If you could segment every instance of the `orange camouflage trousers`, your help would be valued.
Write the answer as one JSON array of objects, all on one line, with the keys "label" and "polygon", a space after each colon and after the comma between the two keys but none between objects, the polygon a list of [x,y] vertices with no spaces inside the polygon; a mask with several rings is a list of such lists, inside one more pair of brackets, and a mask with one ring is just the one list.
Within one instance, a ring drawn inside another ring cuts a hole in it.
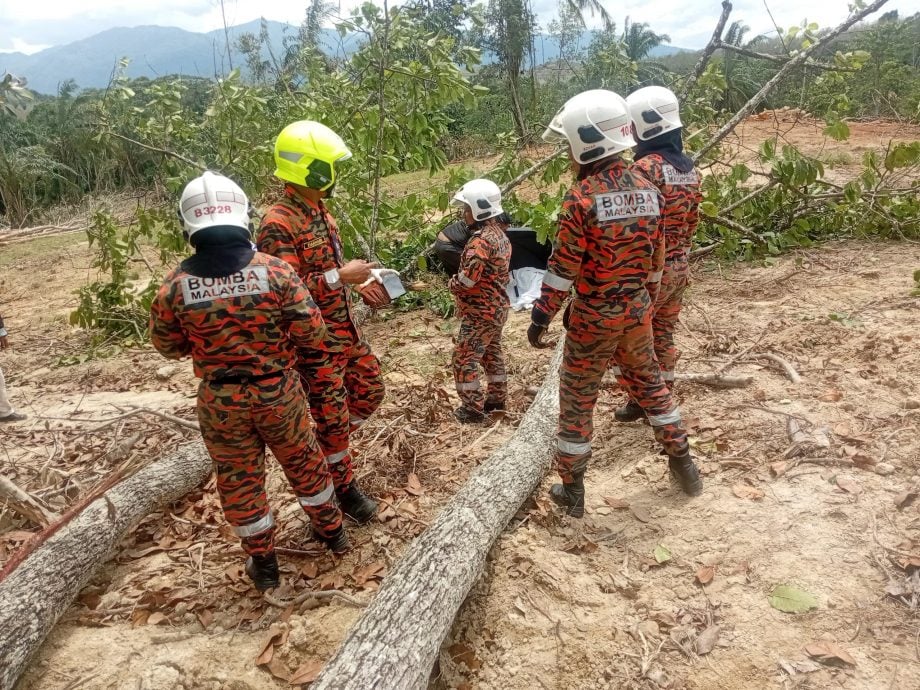
[{"label": "orange camouflage trousers", "polygon": [[591,441],[593,434],[593,415],[601,382],[609,364],[613,363],[619,368],[618,375],[629,392],[644,410],[652,426],[655,437],[669,456],[683,456],[689,452],[687,435],[680,422],[680,414],[661,375],[655,358],[651,322],[652,311],[648,292],[643,289],[621,297],[615,302],[595,307],[577,298],[572,305],[560,374],[560,414],[557,445],[557,469],[564,482],[571,482],[574,475],[584,473],[591,455]]},{"label": "orange camouflage trousers", "polygon": [[360,340],[342,352],[329,352],[317,350],[303,350],[298,353],[298,370],[309,399],[310,411],[316,426],[316,436],[336,488],[343,491],[353,480],[353,461],[349,445],[349,434],[360,427],[379,407],[386,395],[379,362],[366,341]]},{"label": "orange camouflage trousers", "polygon": [[[508,308],[503,305],[490,312],[470,312],[462,315],[459,333],[452,358],[452,365],[457,391],[463,406],[482,413],[485,403],[504,403],[507,395],[507,376],[501,342],[502,333],[508,314]],[[485,373],[487,385],[485,394],[480,384],[479,373],[480,364]]]},{"label": "orange camouflage trousers", "polygon": [[665,265],[658,295],[653,308],[652,323],[655,353],[658,360],[663,379],[669,387],[674,380],[676,366],[680,355],[675,343],[674,336],[682,306],[683,296],[689,285],[690,272],[688,260],[685,255],[675,260],[669,260]]},{"label": "orange camouflage trousers", "polygon": [[241,540],[243,548],[249,555],[261,555],[271,552],[274,546],[275,522],[265,494],[265,446],[269,447],[281,466],[300,504],[312,523],[315,532],[321,536],[332,536],[342,525],[342,516],[335,499],[332,482],[311,429],[306,397],[296,372],[288,371],[277,377],[244,383],[224,383],[204,381],[199,385],[197,411],[203,440],[215,464],[218,490],[225,517]]}]

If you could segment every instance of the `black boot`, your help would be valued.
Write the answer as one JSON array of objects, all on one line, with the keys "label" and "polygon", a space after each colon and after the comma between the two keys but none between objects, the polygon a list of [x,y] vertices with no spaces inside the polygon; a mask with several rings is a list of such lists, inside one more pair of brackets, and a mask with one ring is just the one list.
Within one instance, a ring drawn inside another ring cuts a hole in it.
[{"label": "black boot", "polygon": [[699,496],[702,492],[702,483],[697,466],[694,463],[692,458],[689,454],[681,457],[669,456],[669,467],[671,475],[676,479],[685,493],[690,496]]},{"label": "black boot", "polygon": [[378,507],[378,503],[363,493],[359,487],[356,480],[354,480],[342,490],[336,492],[341,511],[346,515],[357,522],[362,524],[368,522],[374,515]]},{"label": "black boot", "polygon": [[483,413],[468,407],[462,405],[456,409],[454,415],[458,421],[464,424],[468,424],[481,423],[485,421],[485,416]]},{"label": "black boot", "polygon": [[328,536],[324,536],[316,532],[317,539],[336,555],[341,555],[348,552],[351,548],[351,546],[344,526],[340,526],[339,529]]},{"label": "black boot", "polygon": [[247,575],[253,582],[257,590],[261,592],[280,586],[279,572],[277,558],[274,552],[264,555],[254,555],[249,557],[245,566],[245,571]]},{"label": "black boot", "polygon": [[504,400],[503,400],[499,402],[485,402],[483,412],[486,414],[490,413],[494,411],[503,411],[507,408]]},{"label": "black boot", "polygon": [[573,479],[572,483],[553,484],[550,489],[549,494],[554,503],[566,509],[566,514],[572,517],[579,518],[584,517],[585,493],[583,481],[583,474],[573,475]]},{"label": "black boot", "polygon": [[614,414],[616,420],[623,423],[635,421],[645,416],[644,411],[638,403],[631,399],[629,399],[626,405],[617,409]]}]

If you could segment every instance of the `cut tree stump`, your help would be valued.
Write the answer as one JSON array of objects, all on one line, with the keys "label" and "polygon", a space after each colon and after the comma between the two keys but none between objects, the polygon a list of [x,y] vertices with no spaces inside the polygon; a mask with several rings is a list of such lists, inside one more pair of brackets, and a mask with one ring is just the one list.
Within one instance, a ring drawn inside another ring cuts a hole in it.
[{"label": "cut tree stump", "polygon": [[371,688],[378,690],[410,690],[427,688],[432,668],[459,609],[483,569],[491,547],[515,513],[537,487],[550,467],[558,413],[558,370],[562,352],[561,344],[550,364],[548,374],[538,394],[512,438],[480,465],[427,529],[411,545],[387,577],[373,601],[350,630],[339,649],[310,688],[316,690]]},{"label": "cut tree stump", "polygon": [[168,502],[179,499],[204,481],[211,469],[211,461],[202,444],[196,443],[184,446],[168,457],[155,462],[114,486],[63,525],[0,582],[0,690],[10,690],[57,621],[85,585],[113,553],[122,537],[147,515]]}]

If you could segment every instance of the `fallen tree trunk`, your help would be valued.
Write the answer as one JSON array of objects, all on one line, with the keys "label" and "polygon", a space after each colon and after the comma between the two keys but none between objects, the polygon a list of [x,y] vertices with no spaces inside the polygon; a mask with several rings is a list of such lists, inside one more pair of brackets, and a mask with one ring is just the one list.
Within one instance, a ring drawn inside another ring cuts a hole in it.
[{"label": "fallen tree trunk", "polygon": [[510,441],[479,466],[429,527],[410,546],[385,580],[374,600],[350,630],[340,648],[311,686],[311,690],[366,688],[404,690],[427,688],[431,670],[458,610],[483,569],[488,552],[511,518],[539,484],[549,467],[558,411],[558,372],[562,347],[558,348],[541,389]]},{"label": "fallen tree trunk", "polygon": [[11,689],[56,622],[101,565],[111,556],[122,537],[142,519],[157,508],[190,492],[208,476],[211,468],[210,459],[201,444],[191,444],[181,448],[171,456],[151,464],[114,486],[61,527],[0,582],[0,690]]}]

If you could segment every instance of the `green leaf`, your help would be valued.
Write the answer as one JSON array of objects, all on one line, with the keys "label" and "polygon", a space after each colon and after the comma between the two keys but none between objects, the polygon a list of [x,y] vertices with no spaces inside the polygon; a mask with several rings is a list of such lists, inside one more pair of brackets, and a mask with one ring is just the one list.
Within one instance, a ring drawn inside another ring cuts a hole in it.
[{"label": "green leaf", "polygon": [[662,564],[670,560],[671,560],[671,552],[665,546],[658,544],[654,551],[654,557],[657,563]]},{"label": "green leaf", "polygon": [[780,611],[788,613],[803,613],[818,607],[818,600],[811,594],[792,586],[784,585],[777,585],[773,590],[769,598],[769,602],[772,607]]},{"label": "green leaf", "polygon": [[712,217],[716,216],[718,213],[718,208],[713,202],[705,201],[700,204],[700,211],[707,216]]},{"label": "green leaf", "polygon": [[841,120],[836,120],[838,121],[828,123],[824,130],[824,134],[838,141],[843,141],[849,138],[850,134],[850,130],[847,124]]}]

